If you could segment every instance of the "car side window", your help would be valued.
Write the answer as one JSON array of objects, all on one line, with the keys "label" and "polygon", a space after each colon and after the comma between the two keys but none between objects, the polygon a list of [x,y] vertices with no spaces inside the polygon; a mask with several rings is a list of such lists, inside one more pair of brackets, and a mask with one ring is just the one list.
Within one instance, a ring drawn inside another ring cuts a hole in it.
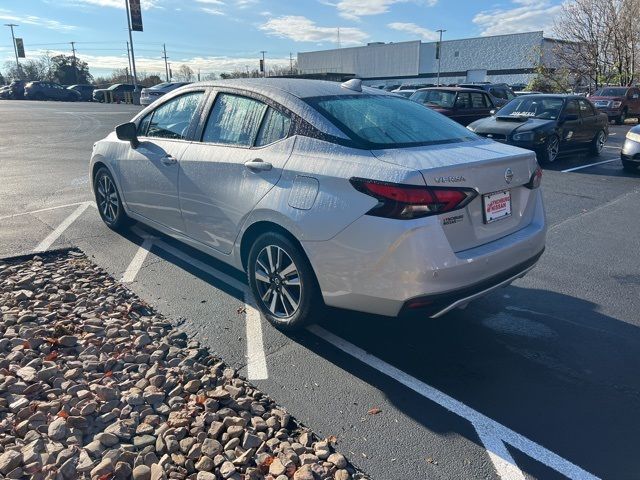
[{"label": "car side window", "polygon": [[494,97],[506,100],[507,98],[506,92],[502,89],[498,88],[491,88],[489,91]]},{"label": "car side window", "polygon": [[596,112],[594,110],[591,104],[587,101],[583,99],[580,99],[579,102],[580,112],[582,117],[585,117],[594,116]]},{"label": "car side window", "polygon": [[255,146],[261,147],[275,142],[286,137],[289,133],[291,122],[290,118],[270,107],[269,107],[265,115],[256,139]]},{"label": "car side window", "polygon": [[251,146],[260,127],[260,123],[267,107],[264,103],[250,98],[224,93],[218,93],[203,133],[202,140],[204,142],[244,146]]},{"label": "car side window", "polygon": [[486,94],[480,93],[472,93],[470,94],[471,98],[471,102],[472,108],[485,108],[489,106],[487,102],[487,98]]},{"label": "car side window", "polygon": [[[155,109],[153,113],[144,118],[140,124],[139,130],[146,128],[146,136],[158,138],[177,139],[185,139],[192,119],[203,96],[203,92],[193,92],[174,98]],[[150,120],[146,120],[150,115]]]},{"label": "car side window", "polygon": [[461,109],[467,109],[471,107],[471,105],[470,94],[465,92],[466,93],[458,93],[458,95],[455,102],[455,107]]},{"label": "car side window", "polygon": [[565,115],[574,115],[578,116],[579,115],[579,111],[578,102],[575,100],[570,100],[567,104],[565,110]]}]

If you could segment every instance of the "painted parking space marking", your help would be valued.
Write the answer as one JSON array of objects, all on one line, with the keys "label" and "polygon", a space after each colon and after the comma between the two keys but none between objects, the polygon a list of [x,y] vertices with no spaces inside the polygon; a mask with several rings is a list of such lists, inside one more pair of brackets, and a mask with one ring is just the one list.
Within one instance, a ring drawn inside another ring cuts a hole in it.
[{"label": "painted parking space marking", "polygon": [[82,205],[86,203],[92,203],[90,202],[76,202],[74,203],[67,204],[56,206],[48,207],[40,209],[8,215],[2,216],[1,215],[0,220],[10,219],[34,214],[44,212],[75,206]]},{"label": "painted parking space marking", "polygon": [[[247,362],[247,380],[268,380],[268,371],[263,341],[262,320],[259,312],[253,305],[247,285],[232,277],[191,256],[159,239],[153,239],[153,246],[157,247],[177,258],[239,291],[243,293],[247,350],[246,354]],[[144,239],[149,239],[150,235],[137,226],[131,228],[135,234]]]},{"label": "painted parking space marking", "polygon": [[84,202],[76,208],[76,210],[72,213],[41,242],[35,247],[34,252],[43,252],[49,249],[54,242],[61,236],[68,227],[72,225],[89,206],[92,202]]},{"label": "painted parking space marking", "polygon": [[422,396],[434,402],[455,414],[469,421],[476,430],[498,474],[502,480],[520,480],[526,477],[515,463],[504,445],[508,444],[537,461],[573,480],[599,480],[597,477],[547,449],[484,415],[459,401],[415,378],[317,325],[311,325],[307,330],[345,353],[402,384]]},{"label": "painted parking space marking", "polygon": [[123,274],[121,281],[123,283],[130,283],[134,281],[146,258],[153,245],[153,237],[146,237],[143,242],[134,256],[129,265]]},{"label": "painted parking space marking", "polygon": [[568,169],[560,171],[563,173],[566,173],[575,171],[592,167],[604,164],[615,162],[621,160],[618,158],[612,158],[614,159],[610,159],[599,162],[594,163],[581,166]]}]

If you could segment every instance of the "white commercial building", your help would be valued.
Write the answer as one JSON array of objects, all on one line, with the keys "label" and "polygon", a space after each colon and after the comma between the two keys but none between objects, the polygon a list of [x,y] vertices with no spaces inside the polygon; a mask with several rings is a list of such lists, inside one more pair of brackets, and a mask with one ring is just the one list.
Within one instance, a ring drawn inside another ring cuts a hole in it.
[{"label": "white commercial building", "polygon": [[[554,62],[553,48],[557,41],[545,38],[542,31],[534,32],[443,41],[440,48],[440,84],[453,84],[467,82],[491,82],[513,84],[527,84],[535,75],[535,68],[541,64],[551,67]],[[436,83],[438,71],[438,42],[409,41],[394,43],[371,43],[365,46],[298,53],[298,67],[301,75],[355,76],[364,80],[366,84],[377,86],[404,84],[408,85]]]}]

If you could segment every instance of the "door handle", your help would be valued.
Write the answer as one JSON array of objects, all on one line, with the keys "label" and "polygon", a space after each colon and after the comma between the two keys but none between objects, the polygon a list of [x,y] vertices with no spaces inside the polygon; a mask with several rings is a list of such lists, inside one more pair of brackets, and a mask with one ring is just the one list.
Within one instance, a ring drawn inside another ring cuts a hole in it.
[{"label": "door handle", "polygon": [[261,159],[253,159],[255,160],[248,161],[244,164],[248,169],[255,172],[260,171],[270,171],[273,167],[271,163],[265,162]]},{"label": "door handle", "polygon": [[172,165],[178,162],[177,161],[172,155],[166,154],[161,158],[161,162],[166,165]]}]

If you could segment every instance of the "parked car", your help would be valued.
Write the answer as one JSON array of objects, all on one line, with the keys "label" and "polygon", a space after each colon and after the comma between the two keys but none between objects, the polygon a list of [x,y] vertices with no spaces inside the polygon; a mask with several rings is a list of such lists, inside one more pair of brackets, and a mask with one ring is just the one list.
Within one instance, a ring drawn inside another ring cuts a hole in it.
[{"label": "parked car", "polygon": [[26,99],[33,100],[47,100],[70,101],[76,101],[80,100],[80,95],[77,91],[64,88],[63,86],[54,82],[40,81],[34,81],[26,84],[24,88],[24,95]]},{"label": "parked car", "polygon": [[73,85],[66,88],[76,91],[80,94],[80,100],[85,101],[93,101],[93,92],[96,87],[89,85],[77,84],[79,85]]},{"label": "parked car", "polygon": [[599,110],[607,114],[610,120],[614,120],[619,125],[623,124],[627,118],[635,118],[640,119],[640,90],[635,87],[605,87],[598,90],[592,95],[588,97],[595,105]]},{"label": "parked car", "polygon": [[402,96],[406,98],[410,98],[416,91],[415,89],[396,89],[391,91],[391,93],[392,93]]},{"label": "parked car", "polygon": [[458,86],[465,88],[472,88],[486,91],[491,97],[494,104],[499,108],[501,107],[516,97],[512,89],[507,84],[501,83],[467,83],[458,85]]},{"label": "parked car", "polygon": [[133,218],[245,271],[258,308],[278,328],[293,329],[322,316],[323,305],[393,316],[409,311],[421,311],[435,318],[509,283],[530,271],[544,250],[546,230],[540,185],[541,175],[534,153],[481,139],[458,124],[414,102],[377,89],[363,87],[360,80],[337,83],[313,80],[268,78],[221,81],[192,84],[169,93],[94,145],[90,173],[99,213],[108,227],[122,228]]},{"label": "parked car", "polygon": [[7,85],[0,87],[0,99],[10,99],[11,97],[11,90],[9,86]]},{"label": "parked car", "polygon": [[24,99],[24,92],[25,82],[22,80],[13,80],[8,86],[4,87],[0,93],[0,98],[9,99]]},{"label": "parked car", "polygon": [[410,98],[412,100],[431,108],[440,113],[465,126],[479,119],[490,116],[492,111],[495,107],[488,93],[474,89],[470,89],[455,87],[435,87],[417,90]]},{"label": "parked car", "polygon": [[141,91],[140,104],[144,106],[149,105],[159,98],[165,94],[178,88],[185,85],[189,84],[191,82],[165,82],[159,84],[152,87],[143,88]]},{"label": "parked car", "polygon": [[544,94],[517,97],[499,110],[494,116],[470,124],[468,128],[477,134],[494,140],[535,151],[541,162],[554,162],[559,153],[578,148],[588,147],[593,154],[600,154],[608,138],[609,124],[606,114],[599,112],[587,98],[574,95],[550,95]]},{"label": "parked car", "polygon": [[621,151],[621,159],[624,170],[633,173],[640,173],[640,125],[636,125],[627,132],[624,144]]},{"label": "parked car", "polygon": [[543,92],[535,91],[530,91],[522,90],[520,91],[514,91],[515,96],[531,95],[538,94],[543,94]]},{"label": "parked car", "polygon": [[135,90],[135,86],[131,84],[115,84],[105,89],[94,89],[93,94],[93,101],[103,102],[110,101],[117,102],[121,102],[125,101],[125,93],[129,92],[133,93]]}]

